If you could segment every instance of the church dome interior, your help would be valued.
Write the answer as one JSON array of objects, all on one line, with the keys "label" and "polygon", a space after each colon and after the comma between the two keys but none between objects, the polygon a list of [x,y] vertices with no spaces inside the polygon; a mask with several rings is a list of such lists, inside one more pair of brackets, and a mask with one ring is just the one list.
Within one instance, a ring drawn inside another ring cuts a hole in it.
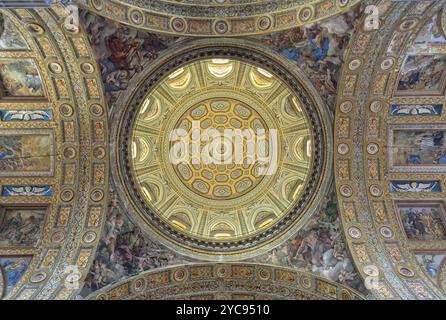
[{"label": "church dome interior", "polygon": [[391,0],[137,0],[38,0],[28,5],[6,0],[0,11],[0,300],[446,300],[446,17],[446,0],[395,1]]}]

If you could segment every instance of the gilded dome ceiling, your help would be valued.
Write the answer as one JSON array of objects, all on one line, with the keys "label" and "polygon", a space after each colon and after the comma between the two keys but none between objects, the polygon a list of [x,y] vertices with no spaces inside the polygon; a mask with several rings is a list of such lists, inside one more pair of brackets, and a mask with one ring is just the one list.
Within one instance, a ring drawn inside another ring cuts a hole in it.
[{"label": "gilded dome ceiling", "polygon": [[[263,69],[244,62],[231,59],[206,59],[189,64],[173,71],[152,91],[138,111],[131,134],[130,165],[137,184],[147,203],[157,210],[159,215],[181,230],[199,238],[229,240],[241,239],[259,232],[276,222],[293,207],[306,183],[312,160],[312,140],[307,119],[297,99],[283,82]],[[184,135],[173,136],[176,130],[184,130]],[[199,147],[194,155],[193,146]],[[212,130],[219,134],[214,138]],[[288,163],[288,170],[282,170]],[[193,135],[197,135],[195,144]],[[265,134],[259,135],[261,129]]]},{"label": "gilded dome ceiling", "polygon": [[[122,146],[117,160],[121,165],[118,171],[126,186],[129,199],[147,226],[160,234],[169,244],[182,248],[186,254],[195,255],[199,253],[210,259],[232,259],[242,253],[257,252],[262,246],[266,249],[311,214],[309,206],[315,199],[315,191],[324,187],[327,162],[326,138],[322,135],[327,125],[321,113],[322,108],[317,96],[299,74],[287,71],[278,56],[272,55],[277,60],[266,63],[268,56],[264,54],[253,55],[245,49],[236,47],[233,41],[224,41],[222,46],[213,48],[201,48],[201,41],[183,45],[190,50],[180,54],[172,54],[157,82],[151,81],[155,76],[150,74],[127,102],[129,106],[122,116],[118,144]],[[183,246],[185,238],[190,246]],[[138,197],[129,196],[136,192]],[[205,53],[208,58],[201,58]]]}]

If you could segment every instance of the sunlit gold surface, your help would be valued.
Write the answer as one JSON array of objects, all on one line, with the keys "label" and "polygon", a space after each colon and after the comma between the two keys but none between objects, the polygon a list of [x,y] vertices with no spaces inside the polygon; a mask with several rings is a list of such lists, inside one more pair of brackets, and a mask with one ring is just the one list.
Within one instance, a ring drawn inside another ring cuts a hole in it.
[{"label": "sunlit gold surface", "polygon": [[[133,126],[131,137],[131,169],[138,187],[146,202],[159,216],[179,231],[198,238],[233,240],[250,236],[275,224],[290,210],[299,198],[307,178],[312,159],[312,140],[306,115],[291,91],[282,81],[269,71],[241,61],[225,59],[210,59],[192,63],[173,71],[149,94],[141,105]],[[244,143],[243,164],[213,164],[171,163],[170,152],[174,142],[169,140],[172,130],[181,128],[191,134],[192,121],[200,121],[201,129],[215,129],[222,133],[227,129],[277,130],[277,170],[271,175],[258,175],[258,162],[247,163],[248,154]]]}]

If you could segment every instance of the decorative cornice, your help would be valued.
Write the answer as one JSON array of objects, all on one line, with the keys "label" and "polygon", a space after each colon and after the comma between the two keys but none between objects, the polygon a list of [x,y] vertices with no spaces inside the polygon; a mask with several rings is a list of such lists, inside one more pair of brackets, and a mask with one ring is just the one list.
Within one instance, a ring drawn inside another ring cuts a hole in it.
[{"label": "decorative cornice", "polygon": [[314,0],[246,1],[234,3],[230,1],[224,1],[220,4],[216,2],[210,4],[201,0],[184,2],[178,1],[152,0],[78,0],[79,5],[97,14],[113,20],[136,28],[154,32],[172,34],[180,36],[205,37],[216,37],[256,35],[274,32],[311,24],[345,12],[362,0]]}]

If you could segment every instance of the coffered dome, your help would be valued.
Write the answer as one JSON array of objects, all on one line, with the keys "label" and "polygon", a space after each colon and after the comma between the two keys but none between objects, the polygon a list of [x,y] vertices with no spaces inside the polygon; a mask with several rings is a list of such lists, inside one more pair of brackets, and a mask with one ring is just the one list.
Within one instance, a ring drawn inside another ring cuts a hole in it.
[{"label": "coffered dome", "polygon": [[190,42],[188,51],[174,54],[154,73],[148,73],[134,93],[125,103],[128,109],[123,109],[117,144],[121,146],[117,159],[119,166],[117,171],[125,184],[129,202],[139,214],[145,225],[160,235],[168,245],[179,247],[188,255],[200,254],[208,259],[232,259],[241,254],[257,254],[279,242],[282,236],[299,225],[310,212],[309,206],[317,197],[317,190],[324,187],[324,180],[328,157],[326,146],[330,138],[317,96],[299,73],[290,71],[279,57],[253,53],[235,41],[224,41],[222,46],[201,48],[203,42]]}]

